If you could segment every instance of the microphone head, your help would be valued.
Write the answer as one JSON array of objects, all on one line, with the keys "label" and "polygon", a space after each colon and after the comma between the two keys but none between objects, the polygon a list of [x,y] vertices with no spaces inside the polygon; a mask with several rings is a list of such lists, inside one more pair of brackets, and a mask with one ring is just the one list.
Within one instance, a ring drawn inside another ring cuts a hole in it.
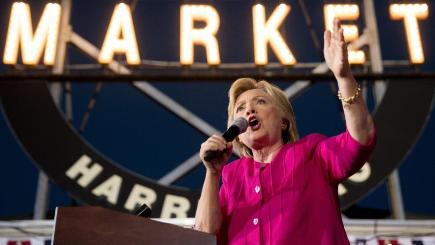
[{"label": "microphone head", "polygon": [[246,131],[248,127],[248,122],[245,118],[241,117],[235,119],[229,128],[223,133],[223,137],[227,142],[231,142],[232,141],[240,134]]},{"label": "microphone head", "polygon": [[[228,142],[230,142],[234,140],[239,134],[243,133],[247,130],[248,126],[248,122],[245,118],[241,117],[240,117],[236,119],[235,119],[229,127],[222,135],[223,138]],[[205,153],[204,160],[206,161],[210,161],[213,159],[221,156],[223,152],[221,151],[208,151]]]},{"label": "microphone head", "polygon": [[247,130],[248,126],[248,122],[244,117],[241,117],[237,118],[233,121],[232,126],[236,126],[239,130],[239,134],[243,133]]}]

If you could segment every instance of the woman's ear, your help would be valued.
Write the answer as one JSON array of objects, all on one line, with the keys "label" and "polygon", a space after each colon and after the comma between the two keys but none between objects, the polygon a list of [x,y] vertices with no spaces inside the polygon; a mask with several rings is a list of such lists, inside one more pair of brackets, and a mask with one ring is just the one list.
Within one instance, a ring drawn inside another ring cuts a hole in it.
[{"label": "woman's ear", "polygon": [[282,119],[281,129],[285,131],[289,128],[289,121],[286,119]]}]

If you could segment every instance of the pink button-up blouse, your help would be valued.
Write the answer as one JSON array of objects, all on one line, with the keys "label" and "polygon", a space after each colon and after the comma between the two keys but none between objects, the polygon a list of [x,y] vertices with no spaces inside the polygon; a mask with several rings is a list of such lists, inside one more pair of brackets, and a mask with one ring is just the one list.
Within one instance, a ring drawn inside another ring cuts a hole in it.
[{"label": "pink button-up blouse", "polygon": [[331,245],[349,244],[342,221],[338,198],[337,185],[352,175],[367,161],[375,143],[375,136],[365,145],[359,144],[347,131],[339,135],[328,138],[320,134],[311,134],[294,143],[289,143],[283,146],[270,164],[259,163],[250,158],[244,157],[230,163],[223,168],[222,177],[222,184],[219,194],[219,203],[223,217],[223,224],[218,237],[218,243],[236,245],[273,244],[298,245],[296,244]]}]

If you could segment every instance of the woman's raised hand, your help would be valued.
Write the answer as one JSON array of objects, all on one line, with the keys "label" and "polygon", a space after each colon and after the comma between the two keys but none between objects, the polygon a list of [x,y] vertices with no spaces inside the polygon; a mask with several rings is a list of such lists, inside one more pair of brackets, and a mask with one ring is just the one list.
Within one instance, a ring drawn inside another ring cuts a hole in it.
[{"label": "woman's raised hand", "polygon": [[[204,142],[201,144],[200,157],[205,166],[210,173],[216,174],[220,174],[223,166],[228,160],[231,155],[232,151],[232,142],[227,143],[222,136],[214,134]],[[219,156],[207,162],[204,158],[207,151],[222,151],[222,154],[219,154]]]},{"label": "woman's raised hand", "polygon": [[333,32],[326,30],[324,33],[324,56],[326,63],[331,70],[334,74],[337,79],[346,77],[351,74],[350,67],[348,60],[348,55],[346,42],[345,42],[342,28],[339,19],[335,18],[333,28]]}]

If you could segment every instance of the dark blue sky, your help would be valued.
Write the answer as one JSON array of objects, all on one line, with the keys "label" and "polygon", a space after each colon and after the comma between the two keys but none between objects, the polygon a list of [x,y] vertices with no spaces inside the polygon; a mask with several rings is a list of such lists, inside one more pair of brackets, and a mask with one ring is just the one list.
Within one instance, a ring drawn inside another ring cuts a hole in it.
[{"label": "dark blue sky", "polygon": [[[110,158],[145,176],[157,178],[196,152],[205,137],[129,85],[125,84],[106,84],[103,88],[84,134],[85,138],[97,149]],[[148,0],[138,2],[134,14],[135,27],[142,59],[169,61],[179,61],[179,6],[183,3],[212,3],[219,12],[221,21],[218,36],[222,62],[253,62],[251,7],[256,1],[192,1]],[[0,173],[0,217],[27,215],[32,212],[37,180],[37,169],[25,152],[16,141],[4,115],[0,115],[0,149],[1,163],[4,168]],[[408,213],[426,213],[435,216],[435,120],[432,114],[420,139],[401,165],[400,172],[405,208]],[[152,83],[159,89],[220,130],[224,130],[226,122],[226,93],[231,81],[219,83],[193,82],[174,83]],[[313,132],[334,135],[344,130],[335,96],[331,91],[328,83],[315,84],[305,93],[292,101],[296,111],[299,132],[303,136]],[[118,1],[91,1],[77,0],[73,2],[72,21],[73,30],[100,48],[114,7]],[[390,1],[375,1],[383,60],[403,60],[408,58],[403,22],[390,20],[387,7]],[[283,33],[298,62],[317,62],[322,60],[312,42],[297,1],[285,1],[293,7],[286,20]],[[419,22],[426,59],[425,63],[417,68],[422,71],[435,72],[435,35],[433,27],[435,23],[433,6],[429,5],[429,18]],[[74,116],[74,125],[78,127],[95,84],[73,84]],[[388,209],[389,205],[384,184],[360,202],[360,206]],[[322,1],[305,1],[313,21],[316,34],[319,38],[323,37]],[[3,51],[11,1],[0,1],[0,51],[3,56]],[[203,168],[198,168],[193,173],[179,181],[179,185],[199,190],[202,183]],[[54,185],[49,208],[72,204],[67,194]],[[73,48],[68,48],[68,60],[72,63],[96,63]],[[34,23],[39,19],[45,1],[27,1],[31,4]],[[197,48],[196,61],[204,61],[203,48]],[[273,9],[279,1],[267,1],[267,10]],[[285,89],[291,82],[272,81]],[[358,22],[361,33],[364,25],[362,16]],[[0,65],[1,73],[7,70],[6,66]],[[269,55],[271,61],[276,61],[275,55]],[[156,129],[162,129],[157,135]]]}]

